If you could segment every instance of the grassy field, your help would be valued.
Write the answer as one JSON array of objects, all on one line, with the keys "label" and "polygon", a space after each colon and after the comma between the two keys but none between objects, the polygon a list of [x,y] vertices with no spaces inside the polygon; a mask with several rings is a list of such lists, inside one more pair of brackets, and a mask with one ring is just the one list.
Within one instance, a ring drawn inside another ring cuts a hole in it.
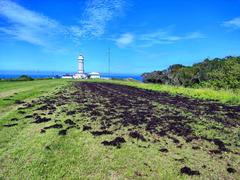
[{"label": "grassy field", "polygon": [[[234,109],[239,108],[215,104],[211,102],[200,102],[189,99],[179,98],[175,102],[175,97],[164,94],[157,96],[146,91],[117,86],[105,85],[101,83],[87,84],[76,83],[64,80],[44,80],[40,81],[18,82],[0,82],[0,179],[239,179],[240,149],[239,113]],[[207,90],[203,91],[155,85],[147,85],[140,83],[120,81],[107,81],[113,83],[160,91],[168,91],[175,94],[180,93],[193,97],[239,103],[239,95],[233,93],[212,91],[206,95]],[[155,119],[160,122],[161,118],[167,118],[163,125],[148,124],[151,119]],[[165,128],[166,135],[159,135],[161,128]],[[196,109],[191,108],[196,103],[201,103],[196,105]],[[180,129],[172,127],[181,125]],[[146,126],[150,126],[150,130],[146,130]],[[230,101],[231,97],[238,100]],[[139,120],[132,122],[134,118]],[[118,138],[119,142],[114,142]]]},{"label": "grassy field", "polygon": [[40,80],[36,81],[24,81],[4,82],[0,82],[0,117],[2,117],[7,113],[9,113],[16,109],[16,102],[19,101],[31,100],[31,99],[39,97],[54,90],[56,88],[66,84],[66,80]]}]

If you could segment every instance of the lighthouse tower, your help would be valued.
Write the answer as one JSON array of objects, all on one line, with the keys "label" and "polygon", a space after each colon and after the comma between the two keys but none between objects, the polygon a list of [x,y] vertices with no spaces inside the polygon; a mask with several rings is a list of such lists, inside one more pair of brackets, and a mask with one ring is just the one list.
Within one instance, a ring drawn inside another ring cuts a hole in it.
[{"label": "lighthouse tower", "polygon": [[78,58],[78,73],[80,74],[84,74],[84,59],[83,55],[80,55]]},{"label": "lighthouse tower", "polygon": [[84,72],[84,57],[85,56],[81,55],[80,56],[79,55],[77,59],[78,61],[78,73],[73,76],[74,79],[86,79],[87,77],[87,76]]}]

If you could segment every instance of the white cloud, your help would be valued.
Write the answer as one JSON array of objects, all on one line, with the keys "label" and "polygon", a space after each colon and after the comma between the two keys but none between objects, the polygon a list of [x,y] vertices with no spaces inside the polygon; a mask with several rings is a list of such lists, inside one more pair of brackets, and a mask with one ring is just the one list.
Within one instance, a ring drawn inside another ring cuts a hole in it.
[{"label": "white cloud", "polygon": [[231,20],[227,21],[226,21],[222,24],[226,27],[233,28],[237,29],[240,28],[240,17],[238,17]]},{"label": "white cloud", "polygon": [[120,47],[121,47],[131,44],[134,40],[134,35],[129,33],[124,33],[126,34],[122,34],[119,38],[115,40],[117,45]]},{"label": "white cloud", "polygon": [[153,32],[140,35],[139,38],[140,41],[144,42],[144,45],[141,46],[145,47],[149,47],[152,46],[156,44],[170,44],[178,42],[184,40],[188,40],[204,38],[204,35],[198,32],[194,32],[184,35],[174,35],[168,31],[162,30],[158,30]]},{"label": "white cloud", "polygon": [[105,33],[105,30],[108,23],[121,12],[123,7],[124,1],[122,0],[90,0],[86,2],[86,7],[81,17],[79,25],[72,26],[70,29],[73,34],[77,37],[99,37]]},{"label": "white cloud", "polygon": [[194,32],[190,33],[184,37],[182,38],[184,39],[188,39],[186,40],[190,39],[188,40],[193,39],[200,39],[205,38],[205,35],[201,34],[203,33],[197,32]]},{"label": "white cloud", "polygon": [[50,41],[48,40],[54,38],[58,33],[62,34],[65,32],[65,28],[58,23],[58,22],[40,14],[29,10],[17,4],[10,0],[0,0],[0,16],[4,17],[8,21],[8,25],[6,26],[0,27],[0,33],[4,33],[14,38],[15,39],[27,42],[33,44],[43,46],[49,46]]},{"label": "white cloud", "polygon": [[18,40],[27,42],[32,44],[41,46],[49,48],[50,46],[54,46],[57,44],[65,38],[63,37],[71,38],[77,42],[83,38],[98,37],[102,36],[105,32],[108,22],[112,20],[115,16],[121,12],[123,5],[123,0],[88,0],[85,5],[84,10],[81,17],[79,17],[79,23],[71,26],[65,26],[60,24],[59,22],[41,14],[27,9],[14,2],[11,0],[0,0],[0,18],[4,18],[6,22],[4,26],[0,26],[0,33],[6,34],[10,37]]}]

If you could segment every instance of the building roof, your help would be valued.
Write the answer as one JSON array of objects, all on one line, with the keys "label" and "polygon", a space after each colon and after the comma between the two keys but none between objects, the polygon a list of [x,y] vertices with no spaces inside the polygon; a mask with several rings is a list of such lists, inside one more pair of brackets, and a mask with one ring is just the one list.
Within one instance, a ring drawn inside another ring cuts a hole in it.
[{"label": "building roof", "polygon": [[92,75],[100,75],[100,73],[96,72],[92,72],[88,74]]}]

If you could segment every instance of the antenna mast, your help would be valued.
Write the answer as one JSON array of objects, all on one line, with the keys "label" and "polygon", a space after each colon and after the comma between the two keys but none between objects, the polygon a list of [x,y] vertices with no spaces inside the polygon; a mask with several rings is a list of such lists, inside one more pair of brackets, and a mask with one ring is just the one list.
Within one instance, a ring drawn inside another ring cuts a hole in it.
[{"label": "antenna mast", "polygon": [[110,59],[111,61],[110,56],[110,46],[108,49],[108,75],[110,79]]}]

